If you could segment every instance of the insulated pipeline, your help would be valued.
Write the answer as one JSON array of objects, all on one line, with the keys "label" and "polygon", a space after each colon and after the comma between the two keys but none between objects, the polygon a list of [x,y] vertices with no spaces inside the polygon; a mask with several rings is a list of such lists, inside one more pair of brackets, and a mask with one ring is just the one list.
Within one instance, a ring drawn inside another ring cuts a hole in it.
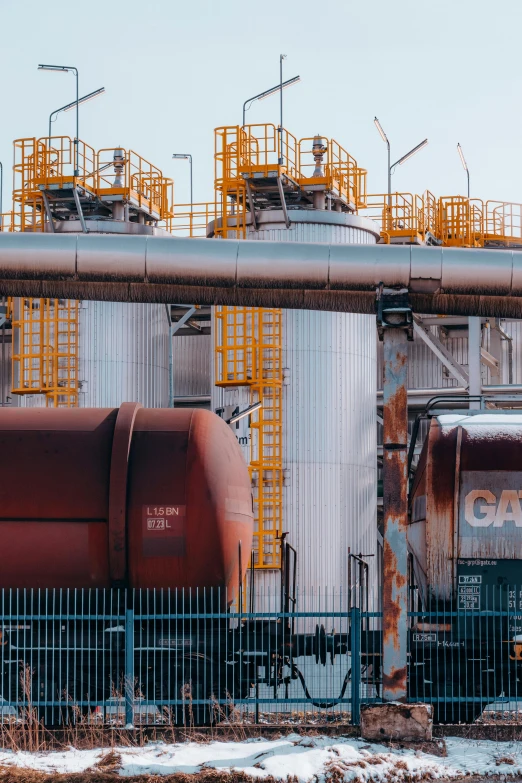
[{"label": "insulated pipeline", "polygon": [[522,318],[522,253],[510,250],[499,250],[377,245],[341,245],[176,238],[170,237],[79,234],[20,233],[0,233],[0,296],[62,297],[105,301],[187,303],[277,307],[369,313],[374,313],[375,288],[380,285],[408,287],[413,308],[416,312]]}]

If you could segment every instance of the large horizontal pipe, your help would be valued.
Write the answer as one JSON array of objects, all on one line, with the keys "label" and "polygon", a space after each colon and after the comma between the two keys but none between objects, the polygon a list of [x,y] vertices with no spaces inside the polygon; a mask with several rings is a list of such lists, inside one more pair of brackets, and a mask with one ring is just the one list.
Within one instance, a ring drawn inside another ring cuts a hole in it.
[{"label": "large horizontal pipe", "polygon": [[462,315],[476,315],[522,318],[522,253],[516,251],[377,245],[340,245],[175,238],[171,237],[80,234],[0,233],[0,295],[73,298],[112,301],[243,305],[373,313],[375,309],[375,289],[380,284],[407,287],[411,293],[411,302],[416,312]]}]

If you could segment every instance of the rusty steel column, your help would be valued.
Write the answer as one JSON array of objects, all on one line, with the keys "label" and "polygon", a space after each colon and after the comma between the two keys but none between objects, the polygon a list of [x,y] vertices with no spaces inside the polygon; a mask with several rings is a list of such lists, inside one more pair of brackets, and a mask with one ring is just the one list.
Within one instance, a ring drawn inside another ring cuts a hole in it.
[{"label": "rusty steel column", "polygon": [[378,326],[384,349],[383,474],[384,549],[383,558],[383,697],[385,701],[405,701],[407,696],[407,612],[408,608],[407,555],[408,459],[407,426],[408,422],[407,393],[408,341],[412,339],[412,316],[406,292],[380,288],[378,299]]}]

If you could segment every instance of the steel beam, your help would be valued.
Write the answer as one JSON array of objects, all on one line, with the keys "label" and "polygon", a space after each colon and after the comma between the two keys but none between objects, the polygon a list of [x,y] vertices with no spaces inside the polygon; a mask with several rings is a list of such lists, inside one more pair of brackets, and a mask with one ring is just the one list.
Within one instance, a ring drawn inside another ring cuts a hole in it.
[{"label": "steel beam", "polygon": [[250,183],[248,179],[245,179],[246,188],[250,209],[252,225],[253,229],[257,231],[258,227],[257,225],[257,221],[255,209],[255,205],[252,192]]},{"label": "steel beam", "polygon": [[383,345],[384,360],[383,451],[383,507],[384,529],[383,568],[383,697],[385,701],[405,701],[407,697],[407,622],[408,600],[407,567],[408,446],[408,415],[407,392],[408,341],[413,336],[412,317],[407,294],[404,290],[396,291],[381,288],[378,298],[378,326]]},{"label": "steel beam", "polygon": [[407,372],[408,342],[406,332],[402,329],[386,328],[383,333],[384,353],[383,466],[384,543],[383,604],[383,698],[390,701],[405,700],[407,692],[407,499],[408,476],[407,471]]},{"label": "steel beam", "polygon": [[171,330],[171,335],[174,336],[182,326],[184,326],[192,317],[196,311],[196,306],[191,306],[183,316],[177,321],[172,323]]},{"label": "steel beam", "polygon": [[277,177],[277,184],[281,202],[281,206],[283,213],[285,221],[286,228],[290,228],[290,221],[288,213],[287,208],[281,177]]},{"label": "steel beam", "polygon": [[485,349],[481,350],[482,362],[488,366],[490,370],[490,382],[493,384],[502,384],[502,363],[503,353],[502,344],[503,340],[502,329],[498,319],[493,318],[489,320],[489,350],[485,356]]},{"label": "steel beam", "polygon": [[[475,316],[469,317],[468,338],[468,357],[469,379],[469,394],[473,396],[477,396],[481,394],[482,389],[481,366],[481,319]],[[474,402],[469,404],[472,409],[479,407],[478,403]]]}]

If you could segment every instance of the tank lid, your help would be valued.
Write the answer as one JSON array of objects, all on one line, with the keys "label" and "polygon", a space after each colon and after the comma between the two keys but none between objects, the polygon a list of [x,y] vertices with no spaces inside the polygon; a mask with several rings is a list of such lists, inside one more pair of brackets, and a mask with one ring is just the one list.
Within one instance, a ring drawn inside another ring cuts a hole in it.
[{"label": "tank lid", "polygon": [[[128,221],[123,221],[108,219],[89,219],[86,215],[85,222],[90,234],[114,234],[137,235],[164,236],[171,236],[166,230],[154,226]],[[79,220],[55,221],[55,233],[72,233],[77,234],[82,233],[82,227]]]},{"label": "tank lid", "polygon": [[[288,209],[288,216],[291,223],[325,224],[351,227],[368,232],[377,240],[381,237],[379,229],[374,220],[347,212],[338,212],[331,210],[301,209]],[[265,228],[286,228],[285,217],[282,210],[261,210],[256,213],[256,219],[259,231]],[[216,221],[212,221],[207,228],[207,236],[213,236]],[[250,211],[246,216],[246,223],[248,228],[253,231]],[[227,216],[227,222],[229,228],[234,226],[235,220],[234,216]],[[221,223],[220,217],[217,222],[218,227]]]}]

